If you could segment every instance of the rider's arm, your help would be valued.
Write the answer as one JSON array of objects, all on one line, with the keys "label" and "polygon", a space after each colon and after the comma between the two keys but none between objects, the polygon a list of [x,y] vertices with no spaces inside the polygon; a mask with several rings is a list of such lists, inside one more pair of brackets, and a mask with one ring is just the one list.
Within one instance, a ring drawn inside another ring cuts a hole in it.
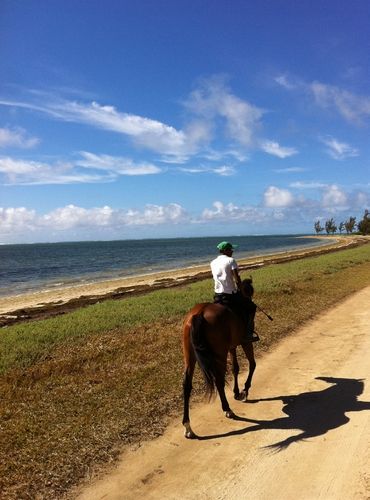
[{"label": "rider's arm", "polygon": [[232,270],[233,274],[233,277],[237,286],[238,290],[242,293],[243,296],[246,296],[244,289],[243,290],[241,279],[239,274],[238,269],[234,269]]}]

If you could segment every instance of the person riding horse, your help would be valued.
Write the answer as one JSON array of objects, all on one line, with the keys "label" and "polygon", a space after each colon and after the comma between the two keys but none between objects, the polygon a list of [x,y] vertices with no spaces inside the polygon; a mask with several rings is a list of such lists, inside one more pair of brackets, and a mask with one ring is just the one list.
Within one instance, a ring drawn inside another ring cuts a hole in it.
[{"label": "person riding horse", "polygon": [[249,291],[243,285],[239,273],[237,261],[232,256],[236,246],[227,241],[223,241],[217,245],[220,255],[212,261],[210,265],[214,281],[214,302],[224,305],[233,311],[244,322],[245,328],[245,333],[243,336],[243,341],[248,342],[254,342],[259,340],[258,336],[254,331],[254,318],[256,310],[256,306],[252,300],[253,287],[250,284]]}]

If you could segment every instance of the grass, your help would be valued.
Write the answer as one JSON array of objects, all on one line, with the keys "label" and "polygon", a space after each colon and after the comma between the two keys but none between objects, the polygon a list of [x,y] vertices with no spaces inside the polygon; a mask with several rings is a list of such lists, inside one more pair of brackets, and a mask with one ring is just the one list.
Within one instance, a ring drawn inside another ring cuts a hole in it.
[{"label": "grass", "polygon": [[[47,320],[14,325],[0,331],[0,495],[1,499],[40,498],[60,498],[82,479],[93,473],[96,469],[114,461],[124,446],[152,438],[162,433],[169,418],[179,414],[181,409],[182,356],[181,351],[181,325],[184,314],[194,303],[212,299],[212,282],[205,280],[180,288],[168,289],[118,301],[108,301]],[[284,335],[291,333],[305,321],[370,283],[370,245],[254,270],[255,301],[275,318],[271,323],[260,313],[257,318],[257,329],[261,336],[256,355],[271,348]],[[194,402],[202,397],[201,377],[196,377]]]}]

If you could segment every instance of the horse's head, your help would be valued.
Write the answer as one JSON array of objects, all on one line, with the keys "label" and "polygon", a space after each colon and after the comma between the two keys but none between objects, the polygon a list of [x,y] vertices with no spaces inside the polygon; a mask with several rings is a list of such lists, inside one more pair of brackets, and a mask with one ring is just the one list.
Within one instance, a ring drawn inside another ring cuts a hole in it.
[{"label": "horse's head", "polygon": [[252,299],[254,292],[254,288],[252,284],[252,277],[242,280],[242,287],[246,295],[247,296]]}]

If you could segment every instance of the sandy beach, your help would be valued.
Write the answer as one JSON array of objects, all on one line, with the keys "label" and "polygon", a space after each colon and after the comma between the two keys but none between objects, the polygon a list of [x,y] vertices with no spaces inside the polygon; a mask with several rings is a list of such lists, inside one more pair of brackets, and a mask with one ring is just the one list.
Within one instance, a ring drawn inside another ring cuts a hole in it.
[{"label": "sandy beach", "polygon": [[[180,269],[174,269],[156,273],[68,287],[0,298],[0,326],[33,318],[37,319],[43,317],[53,315],[107,299],[112,298],[121,298],[128,295],[137,294],[160,288],[166,288],[176,286],[211,277],[208,264]],[[318,255],[347,247],[355,246],[370,240],[365,237],[357,236],[333,237],[327,237],[328,243],[318,247],[309,247],[304,249],[282,252],[271,255],[256,256],[248,259],[237,259],[241,271],[257,268],[265,265],[298,259],[310,256]],[[320,240],[325,237],[319,236]]]}]

